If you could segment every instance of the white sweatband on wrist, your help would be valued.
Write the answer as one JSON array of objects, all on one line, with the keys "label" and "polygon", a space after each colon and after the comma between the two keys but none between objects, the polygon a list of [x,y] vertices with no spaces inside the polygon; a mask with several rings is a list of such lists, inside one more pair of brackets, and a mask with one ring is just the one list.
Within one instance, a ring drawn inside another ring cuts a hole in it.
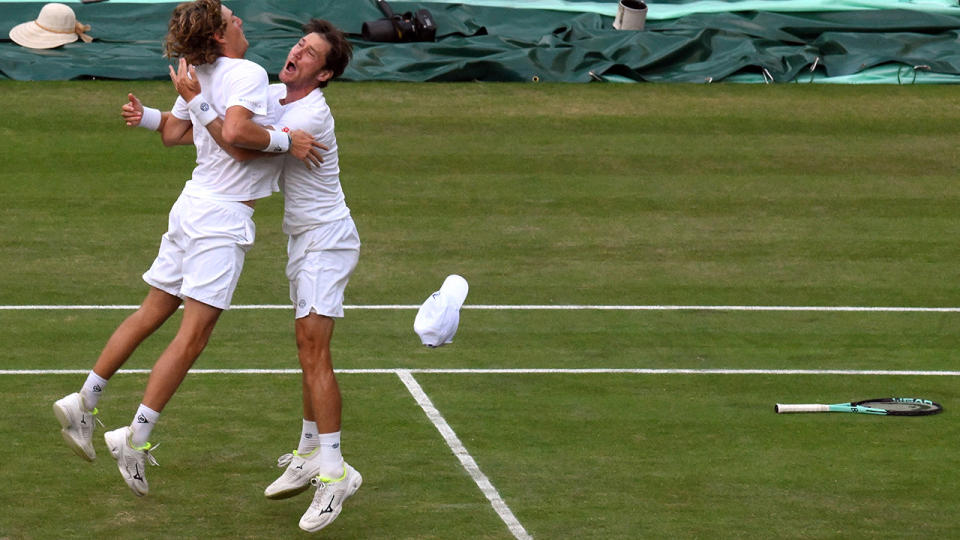
[{"label": "white sweatband on wrist", "polygon": [[155,131],[159,128],[162,120],[162,113],[157,109],[144,106],[139,126],[140,127]]},{"label": "white sweatband on wrist", "polygon": [[270,142],[267,147],[262,150],[267,152],[280,153],[288,152],[292,141],[290,135],[286,132],[274,130],[268,130],[270,137]]},{"label": "white sweatband on wrist", "polygon": [[200,93],[188,102],[188,107],[190,111],[197,119],[202,126],[206,126],[213,121],[218,118],[217,114],[209,104],[203,98]]}]

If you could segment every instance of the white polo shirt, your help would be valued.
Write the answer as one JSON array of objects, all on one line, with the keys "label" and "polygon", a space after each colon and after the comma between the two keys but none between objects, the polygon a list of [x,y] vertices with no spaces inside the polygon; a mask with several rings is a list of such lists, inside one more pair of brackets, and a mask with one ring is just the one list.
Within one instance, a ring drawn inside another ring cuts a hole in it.
[{"label": "white polo shirt", "polygon": [[[192,177],[185,185],[183,193],[196,197],[224,201],[243,201],[254,200],[268,196],[275,191],[280,168],[280,159],[259,159],[242,162],[235,161],[192,116],[184,100],[179,97],[172,110],[174,116],[182,120],[189,120],[194,124],[193,137],[197,152],[197,166],[193,169]],[[267,73],[262,67],[248,60],[220,57],[214,63],[198,66],[196,70],[201,84],[203,97],[222,119],[228,108],[239,105],[254,113],[253,122],[263,126],[270,125],[279,108],[278,100],[269,100]]]},{"label": "white polo shirt", "polygon": [[[277,123],[277,129],[290,130],[301,129],[313,135],[316,140],[330,148],[322,154],[323,162],[320,166],[308,169],[304,163],[288,154],[281,157],[283,165],[280,180],[280,187],[284,194],[284,209],[283,232],[289,235],[296,235],[324,224],[350,217],[350,211],[346,204],[339,177],[338,151],[334,128],[334,120],[321,90],[317,88],[306,96],[292,103],[280,106]],[[278,103],[287,94],[284,84],[270,85],[271,102]]]}]

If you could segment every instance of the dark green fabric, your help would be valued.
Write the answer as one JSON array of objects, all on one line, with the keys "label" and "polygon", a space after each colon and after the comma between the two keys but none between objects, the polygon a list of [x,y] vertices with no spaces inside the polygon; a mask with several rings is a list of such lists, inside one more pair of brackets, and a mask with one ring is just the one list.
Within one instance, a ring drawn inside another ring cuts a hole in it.
[{"label": "dark green fabric", "polygon": [[[423,7],[432,11],[439,29],[436,43],[391,44],[362,42],[359,35],[362,23],[382,16],[372,2],[337,0],[239,0],[228,3],[243,20],[251,46],[246,57],[263,65],[272,76],[279,71],[290,48],[300,36],[299,25],[313,15],[328,19],[349,33],[355,46],[354,59],[343,78],[347,80],[441,81],[547,81],[590,82],[591,73],[640,81],[689,82],[720,81],[731,75],[768,72],[777,82],[809,77],[809,69],[816,61],[818,74],[829,76],[849,75],[880,64],[927,65],[933,72],[960,75],[960,16],[896,10],[813,13],[746,12],[691,15],[672,20],[648,21],[646,31],[613,31],[612,18],[590,13],[484,7],[437,3],[391,2],[397,12]],[[166,79],[169,61],[162,57],[162,40],[173,4],[71,4],[79,21],[92,25],[93,44],[78,42],[45,52],[21,48],[7,38],[11,27],[36,18],[42,3],[0,3],[0,76],[21,80],[62,80],[83,78]]]}]

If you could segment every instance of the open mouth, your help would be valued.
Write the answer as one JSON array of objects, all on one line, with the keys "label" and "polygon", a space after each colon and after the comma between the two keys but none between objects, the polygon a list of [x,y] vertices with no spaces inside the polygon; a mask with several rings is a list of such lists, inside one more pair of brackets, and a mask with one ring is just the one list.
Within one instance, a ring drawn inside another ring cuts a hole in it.
[{"label": "open mouth", "polygon": [[296,69],[296,65],[291,61],[288,61],[284,69],[286,72],[291,73],[295,72],[297,68]]}]

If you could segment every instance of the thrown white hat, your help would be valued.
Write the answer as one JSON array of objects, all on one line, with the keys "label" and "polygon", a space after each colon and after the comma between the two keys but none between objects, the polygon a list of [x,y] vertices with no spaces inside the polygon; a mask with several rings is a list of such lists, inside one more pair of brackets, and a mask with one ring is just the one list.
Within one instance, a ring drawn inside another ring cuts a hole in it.
[{"label": "thrown white hat", "polygon": [[59,3],[50,3],[43,6],[36,20],[20,24],[10,30],[9,37],[18,44],[24,47],[35,49],[49,49],[73,42],[79,38],[88,43],[92,41],[91,37],[84,32],[90,31],[90,26],[77,22],[74,12],[69,6]]},{"label": "thrown white hat", "polygon": [[430,347],[438,347],[451,342],[458,328],[460,310],[468,293],[468,283],[463,277],[454,274],[447,277],[439,290],[431,294],[419,309],[414,322],[414,330],[420,337],[422,344]]}]

